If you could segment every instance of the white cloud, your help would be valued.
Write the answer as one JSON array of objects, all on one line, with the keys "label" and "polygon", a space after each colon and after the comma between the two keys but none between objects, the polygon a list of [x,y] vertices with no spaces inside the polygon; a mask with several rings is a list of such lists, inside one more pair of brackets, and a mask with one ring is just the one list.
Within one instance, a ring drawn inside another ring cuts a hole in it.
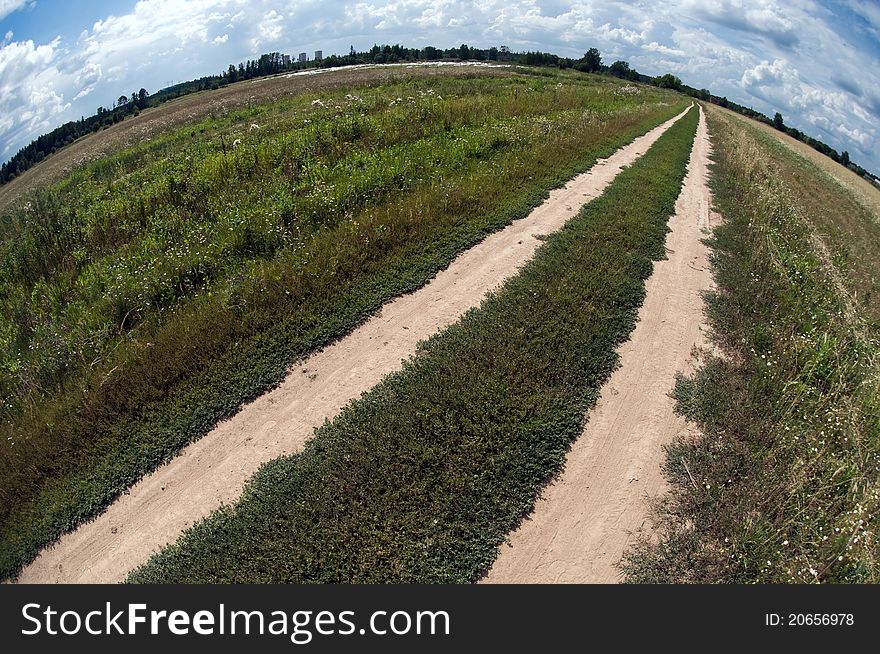
[{"label": "white cloud", "polygon": [[61,76],[56,66],[59,41],[57,39],[48,44],[36,46],[33,41],[11,42],[0,48],[0,117],[0,132],[4,137],[0,154],[8,156],[15,146],[23,145],[25,140],[51,128],[54,118],[70,107],[56,88]]},{"label": "white cloud", "polygon": [[775,59],[772,64],[767,61],[763,61],[757,65],[743,72],[742,79],[742,85],[747,88],[753,88],[762,89],[771,87],[778,88],[782,85],[790,82],[797,77],[797,71],[790,69],[787,62],[781,59]]},{"label": "white cloud", "polygon": [[253,50],[257,50],[263,45],[277,43],[284,31],[284,17],[273,9],[264,14],[256,29],[256,36],[251,40]]},{"label": "white cloud", "polygon": [[93,62],[88,62],[76,76],[75,83],[80,90],[74,98],[75,101],[83,98],[93,92],[103,77],[103,71],[100,64]]},{"label": "white cloud", "polygon": [[[537,49],[579,58],[588,47],[598,46],[606,63],[623,58],[641,72],[654,75],[672,71],[688,83],[768,113],[782,112],[787,121],[839,148],[859,153],[853,158],[880,173],[880,60],[880,7],[875,0],[839,0],[858,16],[855,30],[816,0],[575,0],[299,0],[296,4],[265,0],[141,0],[128,12],[104,17],[71,41],[30,46],[30,58],[41,58],[47,47],[52,56],[35,67],[15,64],[15,74],[0,74],[0,151],[21,147],[47,127],[94,111],[94,107],[143,86],[152,92],[168,83],[222,71],[227,65],[272,50],[294,53],[320,48],[327,53],[369,48],[374,42],[448,47],[466,43],[481,47],[506,45],[516,50]],[[26,6],[22,0],[0,0],[0,14],[8,6]],[[8,33],[3,46],[20,48]]]},{"label": "white cloud", "polygon": [[781,47],[790,47],[798,43],[799,38],[795,23],[788,16],[783,8],[774,2],[765,0],[685,0],[682,4],[682,9],[699,18],[713,22],[721,27],[768,38]]},{"label": "white cloud", "polygon": [[19,10],[26,6],[30,6],[35,4],[29,0],[0,0],[0,20],[1,20],[14,12]]}]

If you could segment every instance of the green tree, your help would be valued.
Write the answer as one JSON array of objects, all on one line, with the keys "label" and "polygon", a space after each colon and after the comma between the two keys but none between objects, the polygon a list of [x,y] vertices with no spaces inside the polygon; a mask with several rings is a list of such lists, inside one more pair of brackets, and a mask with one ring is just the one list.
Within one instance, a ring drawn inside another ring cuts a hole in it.
[{"label": "green tree", "polygon": [[784,127],[784,122],[783,117],[780,112],[776,112],[774,116],[773,123],[774,127],[778,130],[783,130],[785,126]]},{"label": "green tree", "polygon": [[840,159],[840,163],[844,166],[849,167],[850,161],[850,159],[848,151],[843,151],[841,154]]},{"label": "green tree", "polygon": [[608,70],[609,73],[614,76],[623,79],[630,79],[631,71],[629,64],[625,61],[619,60],[611,64]]},{"label": "green tree", "polygon": [[600,53],[597,48],[593,47],[586,52],[580,62],[579,70],[590,73],[599,72],[602,68],[602,62]]},{"label": "green tree", "polygon": [[669,88],[678,91],[682,91],[682,81],[676,76],[669,73],[662,76],[656,77],[652,80],[652,84],[661,88]]}]

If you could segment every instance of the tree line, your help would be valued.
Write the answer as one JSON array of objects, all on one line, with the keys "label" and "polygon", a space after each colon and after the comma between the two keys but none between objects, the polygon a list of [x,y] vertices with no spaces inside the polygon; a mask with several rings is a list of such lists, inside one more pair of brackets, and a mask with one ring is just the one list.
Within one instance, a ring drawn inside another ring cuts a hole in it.
[{"label": "tree line", "polygon": [[869,180],[877,182],[880,178],[850,160],[848,152],[839,153],[826,144],[784,124],[782,116],[777,112],[773,119],[753,109],[714,95],[707,89],[696,89],[685,84],[676,76],[670,73],[654,77],[641,74],[626,61],[618,60],[606,66],[597,47],[590,48],[578,59],[537,51],[515,52],[504,46],[481,49],[464,44],[444,49],[431,46],[412,48],[396,45],[376,45],[362,53],[351,47],[347,55],[332,54],[323,59],[300,62],[293,57],[279,52],[263,53],[259,58],[229,65],[222,73],[203,77],[164,88],[152,95],[143,88],[129,96],[122,95],[109,107],[99,107],[95,115],[69,122],[31,142],[0,167],[0,184],[8,182],[61,148],[84,135],[103,129],[145,109],[190,93],[219,88],[239,81],[310,68],[332,68],[363,64],[399,63],[427,61],[482,61],[576,70],[585,73],[602,74],[674,90],[698,99],[714,103],[773,126],[810,146]]}]

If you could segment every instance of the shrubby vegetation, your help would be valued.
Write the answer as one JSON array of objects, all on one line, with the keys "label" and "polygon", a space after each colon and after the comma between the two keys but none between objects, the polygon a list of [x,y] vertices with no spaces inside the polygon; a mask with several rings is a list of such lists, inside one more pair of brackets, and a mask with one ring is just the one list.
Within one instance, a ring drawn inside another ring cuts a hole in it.
[{"label": "shrubby vegetation", "polygon": [[571,74],[503,76],[451,71],[428,79],[399,77],[393,83],[297,97],[214,116],[99,160],[1,214],[0,266],[9,273],[0,280],[0,524],[0,576],[10,576],[44,544],[98,512],[129,485],[254,396],[276,385],[292,362],[346,332],[390,297],[420,286],[460,251],[539,204],[546,191],[682,109],[683,100],[667,92],[645,88],[636,93],[617,93],[619,81]]},{"label": "shrubby vegetation", "polygon": [[[301,62],[291,56],[276,52],[263,54],[257,59],[230,65],[223,73],[173,85],[160,90],[152,96],[143,88],[129,98],[123,94],[109,109],[100,106],[94,116],[67,123],[32,142],[0,167],[0,184],[8,182],[51,154],[80,137],[119,122],[131,114],[137,115],[142,110],[191,93],[218,88],[235,82],[310,68],[331,68],[367,64],[444,61],[482,61],[570,69],[588,73],[599,73],[679,91],[698,99],[715,103],[770,124],[770,119],[761,113],[721,97],[713,96],[708,89],[696,89],[683,83],[677,76],[666,74],[652,78],[631,68],[628,62],[619,60],[606,67],[597,48],[589,48],[579,60],[539,51],[513,52],[506,46],[482,49],[463,44],[459,47],[443,49],[430,46],[412,48],[396,45],[375,45],[368,51],[356,52],[352,46],[348,55],[331,55],[325,58]],[[877,176],[851,161],[847,152],[840,153],[824,143],[792,128],[785,128],[788,133],[869,180],[878,181]]]},{"label": "shrubby vegetation", "polygon": [[717,290],[708,296],[708,315],[716,347],[693,376],[679,379],[675,393],[679,412],[699,425],[704,437],[678,441],[668,449],[666,472],[672,484],[671,495],[656,508],[661,536],[630,551],[625,567],[629,582],[876,583],[880,580],[877,533],[880,522],[880,303],[877,292],[880,231],[876,217],[836,182],[818,172],[770,136],[718,112],[709,111],[716,163],[713,168],[714,203],[724,219],[712,236]]},{"label": "shrubby vegetation", "polygon": [[640,160],[622,172],[601,197],[590,203],[558,233],[551,235],[527,267],[460,321],[425,343],[418,355],[318,431],[303,453],[269,462],[250,481],[241,499],[199,524],[131,576],[135,582],[277,582],[467,582],[476,579],[494,560],[499,544],[531,508],[540,488],[561,469],[569,444],[580,434],[586,413],[598,397],[600,387],[619,363],[615,349],[632,331],[654,261],[663,257],[667,222],[680,191],[698,119],[696,107],[670,128]]}]

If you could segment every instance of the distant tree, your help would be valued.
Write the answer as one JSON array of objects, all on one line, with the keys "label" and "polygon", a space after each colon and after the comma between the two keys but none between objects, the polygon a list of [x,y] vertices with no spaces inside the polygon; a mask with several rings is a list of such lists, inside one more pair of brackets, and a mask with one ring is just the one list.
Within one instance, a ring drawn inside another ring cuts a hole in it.
[{"label": "distant tree", "polygon": [[466,60],[470,58],[470,48],[467,44],[462,44],[459,49],[458,57],[463,60]]},{"label": "distant tree", "polygon": [[711,92],[707,89],[701,89],[699,92],[699,96],[700,100],[707,101],[709,101],[711,97]]},{"label": "distant tree", "polygon": [[783,117],[780,112],[776,112],[773,119],[773,126],[778,130],[784,130],[784,122]]},{"label": "distant tree", "polygon": [[591,73],[599,72],[602,68],[602,62],[600,53],[598,49],[593,47],[586,52],[577,67],[580,71]]},{"label": "distant tree", "polygon": [[128,102],[129,101],[127,96],[123,95],[122,95],[118,98],[117,103],[117,107],[121,107],[125,106]]},{"label": "distant tree", "polygon": [[848,151],[843,151],[840,156],[840,163],[844,166],[849,167],[850,163],[850,159]]},{"label": "distant tree", "polygon": [[661,88],[669,88],[678,91],[682,91],[682,81],[676,76],[669,73],[662,76],[656,77],[652,80],[652,84]]},{"label": "distant tree", "polygon": [[491,61],[497,61],[499,53],[498,48],[497,48],[493,46],[489,48],[488,55],[488,59]]},{"label": "distant tree", "polygon": [[608,70],[609,73],[614,76],[623,79],[629,79],[632,71],[627,61],[618,60],[611,64]]}]

